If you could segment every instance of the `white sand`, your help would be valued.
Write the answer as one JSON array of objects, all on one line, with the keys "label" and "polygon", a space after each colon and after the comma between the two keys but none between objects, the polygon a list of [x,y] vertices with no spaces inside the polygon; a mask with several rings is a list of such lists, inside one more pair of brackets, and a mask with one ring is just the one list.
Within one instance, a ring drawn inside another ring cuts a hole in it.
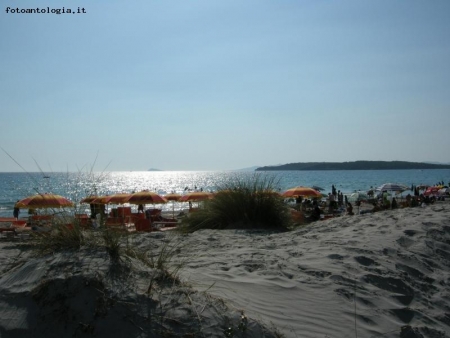
[{"label": "white sand", "polygon": [[168,239],[179,246],[177,260],[187,260],[180,276],[196,289],[226,299],[228,305],[237,311],[229,310],[203,292],[196,293],[187,287],[171,286],[153,291],[151,300],[145,295],[154,272],[134,261],[120,271],[111,268],[105,253],[58,254],[51,257],[29,259],[25,265],[17,265],[30,251],[18,248],[16,242],[1,242],[0,295],[0,337],[82,336],[113,337],[153,337],[158,323],[149,324],[149,316],[157,305],[164,304],[172,321],[163,323],[168,330],[179,326],[196,333],[196,337],[225,337],[224,328],[231,326],[239,334],[240,310],[250,319],[246,337],[270,337],[253,319],[276,328],[287,337],[408,337],[447,337],[450,327],[450,203],[438,202],[428,207],[378,212],[374,214],[341,217],[318,222],[293,232],[279,233],[205,230],[173,239],[171,233],[153,233],[133,236],[134,245],[145,250],[154,250]]}]

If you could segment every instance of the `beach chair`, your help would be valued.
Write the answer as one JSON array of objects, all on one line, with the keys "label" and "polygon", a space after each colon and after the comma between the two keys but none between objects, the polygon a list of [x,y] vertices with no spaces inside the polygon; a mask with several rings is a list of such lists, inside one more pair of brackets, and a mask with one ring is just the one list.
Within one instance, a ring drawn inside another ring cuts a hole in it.
[{"label": "beach chair", "polygon": [[15,233],[15,228],[11,226],[11,223],[5,224],[7,223],[3,223],[1,227],[0,228],[0,233],[1,237],[14,237]]},{"label": "beach chair", "polygon": [[303,213],[294,209],[290,209],[292,221],[297,224],[301,224],[305,223],[305,218]]},{"label": "beach chair", "polygon": [[105,226],[123,226],[124,224],[124,218],[120,217],[108,217],[105,222]]},{"label": "beach chair", "polygon": [[135,227],[136,231],[145,232],[150,232],[152,231],[152,227],[151,220],[149,219],[138,219],[135,223]]},{"label": "beach chair", "polygon": [[143,213],[132,213],[131,215],[125,216],[125,223],[128,224],[134,224],[140,219],[145,219],[145,214]]},{"label": "beach chair", "polygon": [[33,226],[46,226],[51,224],[53,217],[53,215],[32,215],[30,218],[30,225]]},{"label": "beach chair", "polygon": [[131,215],[131,207],[118,207],[117,210],[117,214],[119,217],[123,217]]}]

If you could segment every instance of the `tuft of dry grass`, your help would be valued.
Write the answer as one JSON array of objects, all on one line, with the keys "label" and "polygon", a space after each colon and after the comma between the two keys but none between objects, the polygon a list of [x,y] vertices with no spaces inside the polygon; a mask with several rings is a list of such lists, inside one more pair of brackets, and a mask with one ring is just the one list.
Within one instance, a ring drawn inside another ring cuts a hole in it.
[{"label": "tuft of dry grass", "polygon": [[238,177],[233,179],[219,187],[218,191],[213,199],[205,202],[204,208],[200,209],[183,220],[182,226],[184,231],[195,231],[201,229],[261,229],[284,230],[288,229],[292,225],[292,220],[289,209],[278,192],[278,184],[273,176],[269,176],[256,174],[251,177],[243,179]]}]

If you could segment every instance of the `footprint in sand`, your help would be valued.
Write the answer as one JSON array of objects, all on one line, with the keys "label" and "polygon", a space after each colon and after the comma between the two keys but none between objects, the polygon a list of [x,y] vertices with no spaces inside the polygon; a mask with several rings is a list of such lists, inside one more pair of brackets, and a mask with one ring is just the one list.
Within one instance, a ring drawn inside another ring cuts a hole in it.
[{"label": "footprint in sand", "polygon": [[344,258],[344,256],[337,254],[333,254],[326,256],[330,259],[337,260],[343,260]]},{"label": "footprint in sand", "polygon": [[417,279],[431,284],[435,281],[434,279],[429,277],[420,271],[415,268],[399,263],[396,263],[398,264],[395,264],[396,269],[399,270],[406,272],[408,275],[414,279]]},{"label": "footprint in sand", "polygon": [[403,236],[396,240],[396,241],[400,246],[406,249],[407,248],[408,248],[415,243],[415,241],[407,237],[406,237]]},{"label": "footprint in sand", "polygon": [[415,311],[408,308],[403,308],[399,309],[392,309],[388,311],[404,323],[410,323],[411,321],[414,317],[416,312]]},{"label": "footprint in sand", "polygon": [[376,287],[386,291],[398,294],[405,295],[414,295],[414,290],[402,280],[397,278],[387,277],[378,276],[378,275],[369,274],[362,277],[364,281],[375,286]]},{"label": "footprint in sand", "polygon": [[406,235],[411,237],[417,234],[418,232],[414,230],[406,230],[404,231],[405,235]]},{"label": "footprint in sand", "polygon": [[357,256],[353,258],[360,264],[366,266],[374,266],[372,265],[378,266],[379,264],[377,262],[370,258],[363,256]]},{"label": "footprint in sand", "polygon": [[450,237],[448,233],[437,229],[431,229],[427,231],[426,236],[435,240],[436,241],[444,243],[450,245]]}]

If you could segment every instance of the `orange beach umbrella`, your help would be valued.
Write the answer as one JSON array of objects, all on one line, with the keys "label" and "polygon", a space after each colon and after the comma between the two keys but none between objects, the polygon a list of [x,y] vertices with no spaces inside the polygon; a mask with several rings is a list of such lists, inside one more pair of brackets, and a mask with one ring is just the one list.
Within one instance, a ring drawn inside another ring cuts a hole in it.
[{"label": "orange beach umbrella", "polygon": [[32,209],[45,208],[52,208],[71,207],[74,205],[71,201],[59,195],[46,193],[47,194],[39,194],[27,197],[23,199],[18,201],[15,205],[16,208],[28,208]]},{"label": "orange beach umbrella", "polygon": [[179,200],[181,202],[186,202],[193,201],[193,202],[205,200],[213,198],[214,195],[212,193],[204,192],[193,192],[189,193],[186,193],[188,194],[182,196]]},{"label": "orange beach umbrella", "polygon": [[90,203],[95,204],[123,204],[128,202],[128,200],[131,196],[131,194],[127,193],[120,193],[116,194],[103,196],[100,196],[90,202]]},{"label": "orange beach umbrella", "polygon": [[182,196],[183,195],[181,195],[177,193],[172,193],[164,195],[164,198],[169,201],[179,201]]},{"label": "orange beach umbrella", "polygon": [[84,203],[88,204],[92,203],[95,199],[99,198],[99,196],[90,196],[83,198],[80,202],[80,203]]},{"label": "orange beach umbrella", "polygon": [[174,210],[175,202],[179,201],[182,196],[183,195],[181,195],[177,193],[170,193],[170,194],[163,195],[165,199],[172,202],[172,214],[173,218],[175,218],[175,214]]},{"label": "orange beach umbrella", "polygon": [[147,190],[143,190],[145,191],[138,192],[131,195],[127,202],[131,204],[156,204],[167,203],[167,200],[163,197],[156,193]]},{"label": "orange beach umbrella", "polygon": [[299,187],[291,188],[285,191],[282,195],[282,196],[287,198],[292,197],[300,197],[298,196],[305,197],[310,197],[314,198],[314,197],[318,198],[322,197],[321,193],[314,189],[308,187],[304,187],[300,186]]}]

